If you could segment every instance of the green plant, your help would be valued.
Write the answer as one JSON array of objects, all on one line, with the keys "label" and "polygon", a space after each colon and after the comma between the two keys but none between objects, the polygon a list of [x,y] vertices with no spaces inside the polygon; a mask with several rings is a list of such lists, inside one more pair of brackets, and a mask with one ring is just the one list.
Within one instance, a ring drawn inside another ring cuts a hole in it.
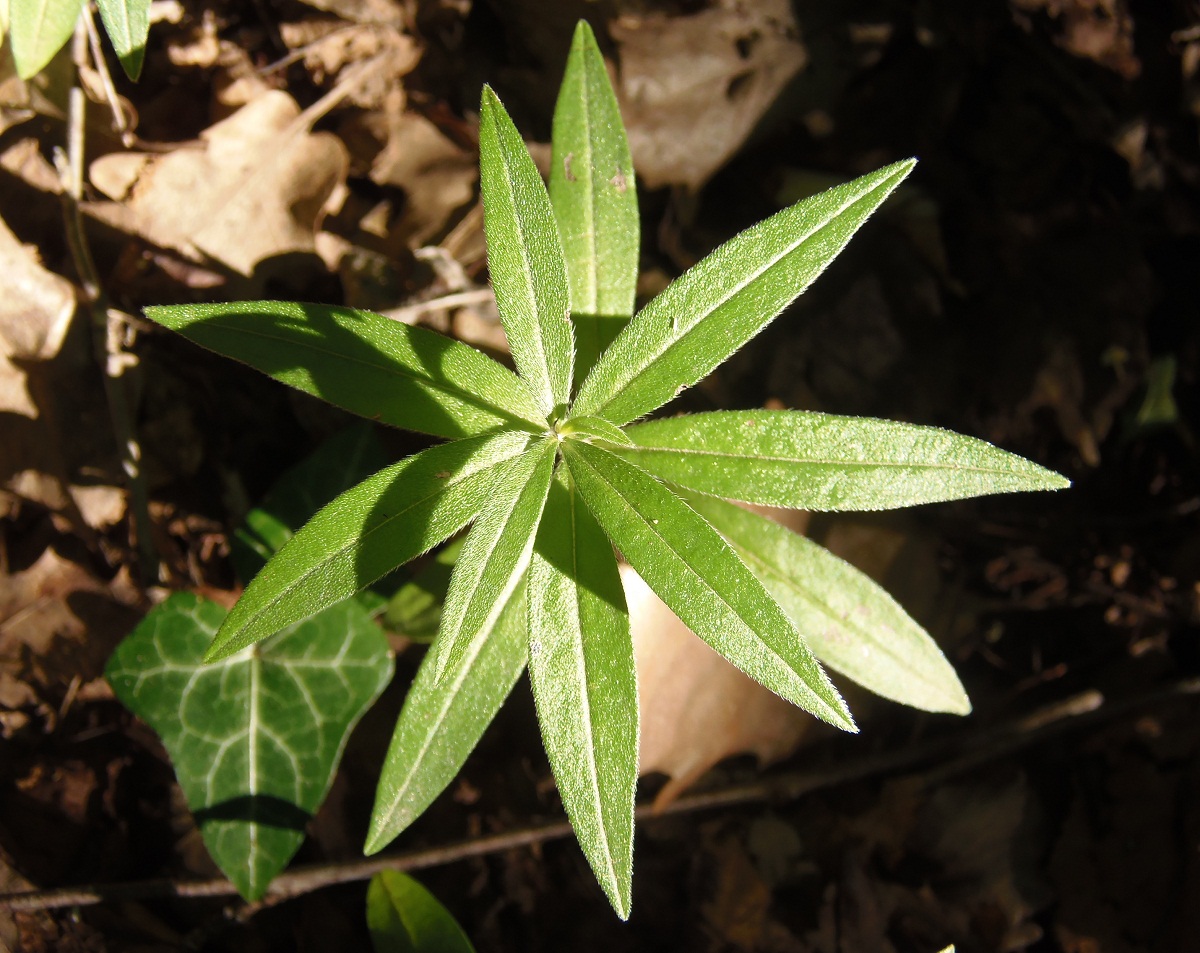
[{"label": "green plant", "polygon": [[513,123],[490,88],[482,93],[480,151],[490,273],[516,373],[456,340],[345,307],[268,302],[150,308],[147,316],[195,341],[361,416],[449,441],[383,468],[324,507],[277,552],[222,623],[207,654],[210,661],[228,660],[279,630],[312,617],[470,526],[450,579],[438,635],[415,678],[384,765],[366,849],[377,852],[405,828],[449,783],[527,665],[547,754],[579,843],[618,915],[629,915],[638,731],[637,679],[615,548],[690,628],[751,677],[823,720],[852,732],[856,725],[817,658],[882,694],[926,709],[964,713],[970,706],[958,680],[928,635],[875,585],[816,546],[724,500],[819,510],[876,509],[1000,492],[1063,487],[1064,478],[981,441],[929,427],[791,411],[718,412],[637,423],[713,370],[763,328],[814,280],[915,165],[899,162],[787,208],[720,246],[632,317],[638,222],[633,170],[613,93],[591,32],[579,25],[555,114],[551,183],[547,192]]},{"label": "green plant", "polygon": [[[0,40],[6,27],[17,73],[23,79],[30,79],[42,70],[71,37],[88,0],[7,0],[7,24],[0,16]],[[151,0],[96,0],[105,31],[126,74],[136,81],[142,68],[149,28]]]}]

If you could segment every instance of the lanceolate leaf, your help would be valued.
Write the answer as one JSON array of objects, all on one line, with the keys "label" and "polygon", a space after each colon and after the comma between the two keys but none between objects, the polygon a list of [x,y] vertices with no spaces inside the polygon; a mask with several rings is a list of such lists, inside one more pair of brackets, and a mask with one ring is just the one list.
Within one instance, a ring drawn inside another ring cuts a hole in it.
[{"label": "lanceolate leaf", "polygon": [[573,413],[600,416],[621,425],[656,409],[686,387],[696,383],[754,336],[823,271],[867,218],[912,170],[915,159],[895,164],[796,204],[734,237],[680,277],[639,312],[600,359],[579,390]]},{"label": "lanceolate leaf", "polygon": [[402,428],[449,438],[475,435],[501,429],[545,430],[545,421],[526,385],[508,369],[469,346],[433,332],[346,307],[282,302],[252,302],[146,308],[148,318],[179,332],[200,345],[250,365],[280,381],[364,417]]},{"label": "lanceolate leaf", "polygon": [[435,675],[435,654],[428,651],[415,677],[398,720],[382,770],[364,851],[369,855],[382,849],[414,821],[455,777],[510,692],[526,665],[528,637],[525,585],[522,581],[509,599],[501,604],[490,629],[468,645],[463,654],[449,664],[439,680]]},{"label": "lanceolate leaf", "polygon": [[499,311],[516,368],[531,388],[542,416],[550,417],[570,399],[575,342],[570,317],[570,303],[563,255],[547,192],[522,139],[492,89],[484,87],[481,110],[480,143],[481,189],[484,205],[489,270]]},{"label": "lanceolate leaf", "polygon": [[326,795],[350,730],[390,680],[393,664],[386,640],[362,608],[348,601],[292,628],[267,644],[215,665],[202,664],[203,655],[225,612],[221,607],[190,594],[175,594],[155,609],[116,650],[105,672],[118,698],[157,732],[169,754],[181,787],[211,856],[247,900],[258,899],[302,844],[306,824]]},{"label": "lanceolate leaf", "polygon": [[43,69],[71,37],[84,5],[84,0],[12,0],[8,8],[10,41],[14,64],[21,79],[29,80]]},{"label": "lanceolate leaf", "polygon": [[686,625],[742,671],[781,696],[839,728],[857,730],[847,708],[787,616],[719,534],[689,506],[650,475],[608,451],[579,441],[565,440],[563,453],[582,497],[631,566]]},{"label": "lanceolate leaf", "polygon": [[210,651],[210,659],[220,659],[356,593],[397,566],[417,556],[457,532],[478,513],[488,499],[493,472],[522,453],[530,440],[527,434],[510,432],[488,437],[469,438],[431,448],[380,471],[328,504],[291,538],[251,583],[224,623]]},{"label": "lanceolate leaf", "polygon": [[99,11],[107,34],[129,79],[136,80],[140,74],[144,58],[149,29],[151,0],[98,0]]},{"label": "lanceolate leaf", "polygon": [[768,519],[723,500],[690,494],[688,500],[729,542],[790,617],[815,654],[824,663],[876,694],[923,710],[967,715],[972,707],[956,674],[932,638],[889,594],[863,573],[813,542]]},{"label": "lanceolate leaf", "polygon": [[438,674],[454,664],[458,656],[469,651],[472,643],[487,636],[495,617],[526,570],[551,479],[555,458],[555,441],[546,438],[524,454],[496,470],[486,491],[487,500],[469,532],[453,572],[442,615],[441,630],[433,646]]},{"label": "lanceolate leaf", "polygon": [[375,953],[474,953],[474,948],[458,923],[440,902],[414,878],[399,870],[383,870],[371,879],[367,892],[367,923]]},{"label": "lanceolate leaf", "polygon": [[576,29],[554,116],[549,192],[565,255],[577,341],[575,375],[582,381],[600,355],[633,314],[639,259],[639,214],[632,161],[616,98],[592,30],[584,20]]},{"label": "lanceolate leaf", "polygon": [[621,580],[611,543],[580,498],[566,472],[561,469],[548,497],[530,566],[529,669],[542,736],[562,799],[578,839],[599,882],[621,919],[630,913],[635,788],[638,771],[638,699],[632,639]]},{"label": "lanceolate leaf", "polygon": [[762,504],[812,510],[876,510],[1004,492],[1056,489],[1068,486],[1070,481],[1029,461],[979,440],[938,428],[867,418],[843,417],[810,412],[761,410],[713,412],[667,418],[629,427],[627,433],[636,445],[613,450],[666,481],[710,495]]}]

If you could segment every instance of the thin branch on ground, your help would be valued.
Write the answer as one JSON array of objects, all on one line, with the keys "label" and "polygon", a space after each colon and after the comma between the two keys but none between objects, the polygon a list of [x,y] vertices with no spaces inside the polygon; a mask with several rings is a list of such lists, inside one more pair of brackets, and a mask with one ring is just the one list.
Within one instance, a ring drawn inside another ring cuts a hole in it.
[{"label": "thin branch on ground", "polygon": [[[835,768],[765,775],[753,782],[685,795],[660,810],[646,804],[638,808],[637,819],[643,823],[659,817],[756,804],[790,802],[808,794],[854,782],[912,772],[931,766],[931,784],[1067,733],[1113,721],[1136,711],[1200,694],[1200,678],[1189,678],[1110,702],[1094,689],[1055,703],[1026,716],[988,729],[968,731],[879,755],[847,761]],[[572,833],[566,819],[554,819],[506,832],[368,859],[301,867],[276,877],[263,901],[242,905],[229,916],[242,921],[262,909],[328,886],[364,880],[383,870],[420,870],[564,838]],[[15,911],[44,910],[166,898],[207,898],[237,895],[231,882],[219,878],[202,881],[151,880],[111,885],[93,885],[0,895],[0,906]]]}]

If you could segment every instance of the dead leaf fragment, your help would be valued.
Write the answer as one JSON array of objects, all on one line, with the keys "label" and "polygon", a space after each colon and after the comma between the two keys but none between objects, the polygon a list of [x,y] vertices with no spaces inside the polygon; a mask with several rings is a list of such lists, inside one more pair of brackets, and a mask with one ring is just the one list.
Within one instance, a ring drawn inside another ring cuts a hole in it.
[{"label": "dead leaf fragment", "polygon": [[713,6],[687,18],[660,14],[622,16],[610,26],[618,47],[620,64],[618,94],[637,174],[649,188],[681,184],[695,191],[735,153],[785,85],[808,62],[789,0],[765,0],[751,5],[735,0],[721,0]]},{"label": "dead leaf fragment", "polygon": [[1140,75],[1141,63],[1134,51],[1134,22],[1125,0],[1011,0],[1014,9],[1027,13],[1042,12],[1057,23],[1060,31],[1054,40],[1057,44],[1072,55],[1089,59],[1116,72],[1126,79],[1133,79]]},{"label": "dead leaf fragment", "polygon": [[247,277],[265,259],[292,253],[315,253],[315,235],[324,204],[346,177],[349,159],[343,144],[332,134],[310,132],[296,102],[283,91],[268,91],[203,133],[201,148],[181,148],[169,154],[115,153],[99,158],[91,167],[92,182],[114,202],[95,209],[96,213],[111,224],[194,260],[206,256]]}]

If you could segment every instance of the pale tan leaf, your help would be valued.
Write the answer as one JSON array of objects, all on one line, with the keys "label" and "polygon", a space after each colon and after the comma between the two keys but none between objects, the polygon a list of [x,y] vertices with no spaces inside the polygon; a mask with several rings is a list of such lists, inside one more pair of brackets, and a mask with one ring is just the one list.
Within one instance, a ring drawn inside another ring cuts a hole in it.
[{"label": "pale tan leaf", "polygon": [[194,259],[205,255],[248,277],[264,259],[294,253],[314,253],[317,227],[325,202],[347,175],[348,155],[340,140],[328,133],[311,133],[295,101],[283,91],[269,91],[203,133],[201,148],[182,148],[162,156],[120,152],[101,157],[91,167],[92,182],[118,205],[97,209],[96,214],[152,242]]},{"label": "pale tan leaf", "polygon": [[625,15],[614,21],[610,30],[619,50],[620,72],[618,95],[639,180],[649,188],[675,184],[697,189],[734,154],[788,81],[808,60],[789,0],[761,0],[753,5],[732,0],[720,0],[695,15],[683,17],[656,13],[643,16]]}]

